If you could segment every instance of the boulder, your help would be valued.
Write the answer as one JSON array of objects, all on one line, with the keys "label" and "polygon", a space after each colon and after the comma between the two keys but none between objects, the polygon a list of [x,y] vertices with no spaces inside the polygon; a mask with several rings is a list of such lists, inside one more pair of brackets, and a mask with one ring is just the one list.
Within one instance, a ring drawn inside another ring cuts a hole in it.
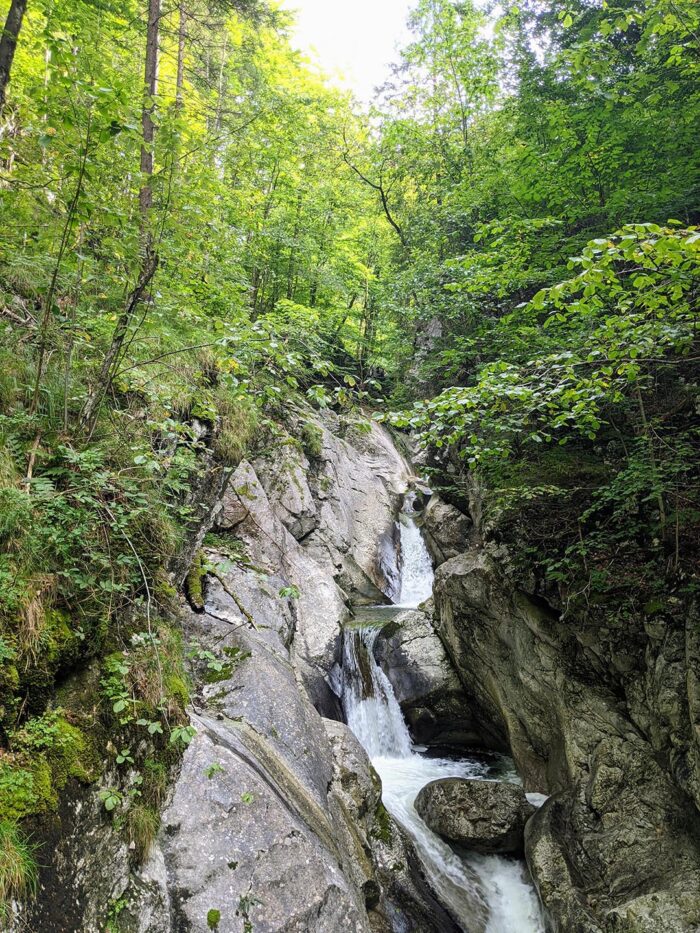
[{"label": "boulder", "polygon": [[522,787],[514,784],[490,781],[449,778],[431,782],[420,791],[415,804],[417,811],[432,830],[447,840],[483,854],[522,854],[525,824],[536,809],[528,802]]}]

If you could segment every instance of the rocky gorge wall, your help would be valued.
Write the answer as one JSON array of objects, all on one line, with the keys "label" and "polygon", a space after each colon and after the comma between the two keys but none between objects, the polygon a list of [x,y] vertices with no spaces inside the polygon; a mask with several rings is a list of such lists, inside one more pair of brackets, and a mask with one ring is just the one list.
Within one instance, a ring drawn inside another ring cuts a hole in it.
[{"label": "rocky gorge wall", "polygon": [[[457,929],[426,888],[412,844],[382,806],[380,783],[362,747],[341,720],[340,630],[350,614],[349,598],[374,603],[396,596],[399,579],[395,518],[412,470],[383,427],[300,411],[252,461],[243,461],[224,487],[217,473],[196,542],[212,526],[190,572],[181,624],[192,659],[194,735],[164,801],[160,830],[145,862],[139,862],[117,819],[106,812],[100,794],[117,780],[111,763],[96,786],[70,788],[42,837],[40,889],[35,904],[19,906],[7,930],[40,930],[44,933],[160,933],[182,931],[335,933],[341,931],[448,933]],[[681,933],[700,929],[699,684],[700,629],[691,616],[682,629],[656,620],[641,633],[591,630],[562,620],[554,609],[515,586],[481,532],[478,502],[469,516],[432,496],[421,521],[437,567],[434,601],[402,614],[382,631],[375,648],[417,742],[455,749],[482,746],[511,753],[527,788],[550,798],[526,826],[526,856],[553,929],[559,933]],[[99,691],[99,671],[83,670],[66,689],[95,696]],[[138,773],[128,775],[123,797],[138,793]]]},{"label": "rocky gorge wall", "polygon": [[698,772],[700,731],[698,619],[689,615],[680,626],[660,618],[640,630],[594,629],[568,619],[564,622],[553,608],[516,587],[506,573],[501,558],[480,535],[478,506],[469,517],[435,498],[427,508],[423,526],[437,562],[434,627],[458,673],[477,732],[485,745],[511,752],[527,790],[551,796],[526,826],[526,857],[553,929],[565,933],[686,933],[700,929],[700,822],[698,810]]},{"label": "rocky gorge wall", "polygon": [[[457,928],[433,898],[420,873],[412,845],[381,804],[381,786],[364,750],[341,720],[339,654],[342,623],[349,617],[349,593],[373,602],[391,595],[399,576],[394,538],[396,513],[410,477],[409,467],[383,428],[302,413],[252,462],[241,462],[207,519],[213,528],[188,577],[189,603],[182,606],[182,627],[192,660],[194,690],[190,719],[195,731],[162,808],[160,829],[144,863],[139,863],[120,826],[124,814],[107,814],[99,794],[115,782],[114,765],[107,765],[99,783],[89,788],[70,787],[43,840],[40,886],[35,903],[19,907],[9,929],[136,933],[176,931],[298,931],[302,933],[336,933],[340,931],[450,931]],[[139,775],[133,772],[122,787],[123,810],[138,796]],[[92,691],[100,690],[93,670],[75,679],[92,678]]]}]

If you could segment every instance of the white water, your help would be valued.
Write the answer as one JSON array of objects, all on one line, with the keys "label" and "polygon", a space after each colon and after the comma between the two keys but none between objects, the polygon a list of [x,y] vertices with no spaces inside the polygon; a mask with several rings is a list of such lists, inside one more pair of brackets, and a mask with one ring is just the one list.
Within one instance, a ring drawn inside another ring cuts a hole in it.
[{"label": "white water", "polygon": [[413,500],[408,498],[400,523],[400,533],[402,564],[399,605],[408,608],[416,607],[432,596],[433,578],[434,577],[432,563],[420,529],[413,518]]},{"label": "white water", "polygon": [[[485,778],[489,767],[476,759],[451,760],[424,757],[413,750],[409,733],[391,684],[374,660],[373,647],[381,627],[396,611],[394,607],[379,607],[371,612],[373,621],[346,629],[344,645],[344,703],[348,724],[367,751],[382,780],[384,805],[411,835],[432,885],[441,900],[468,933],[542,933],[544,927],[536,895],[521,862],[503,857],[472,854],[465,858],[459,856],[423,822],[414,805],[418,792],[431,781],[449,777]],[[402,570],[400,605],[414,607],[432,595],[433,574],[432,563],[420,531],[412,517],[412,502],[408,502],[401,524]]]}]

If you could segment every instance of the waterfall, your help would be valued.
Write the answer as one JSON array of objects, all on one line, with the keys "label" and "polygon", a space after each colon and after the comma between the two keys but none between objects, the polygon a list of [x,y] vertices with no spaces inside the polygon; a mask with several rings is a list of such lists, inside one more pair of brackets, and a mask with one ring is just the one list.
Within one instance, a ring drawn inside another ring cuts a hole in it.
[{"label": "waterfall", "polygon": [[381,626],[361,628],[351,628],[346,631],[344,642],[344,669],[349,675],[345,688],[346,721],[371,758],[379,756],[407,758],[411,755],[411,739],[398,702],[388,678],[374,660],[373,648]]},{"label": "waterfall", "polygon": [[402,568],[399,601],[400,606],[409,608],[416,607],[432,596],[432,592],[434,576],[432,562],[422,534],[414,518],[414,495],[408,495],[400,519],[400,539]]},{"label": "waterfall", "polygon": [[[428,877],[438,897],[468,933],[542,933],[544,928],[536,895],[525,874],[524,866],[516,860],[497,856],[459,855],[424,823],[413,805],[421,788],[431,781],[449,777],[486,778],[487,766],[475,759],[456,760],[424,757],[413,748],[409,732],[390,682],[375,660],[373,649],[380,630],[396,612],[396,607],[376,607],[362,612],[362,618],[345,629],[343,651],[343,701],[348,724],[366,750],[382,780],[383,802],[391,814],[411,835]],[[401,517],[402,576],[399,599],[400,607],[415,607],[432,595],[433,567],[422,534],[414,519],[413,496],[408,496]]]}]

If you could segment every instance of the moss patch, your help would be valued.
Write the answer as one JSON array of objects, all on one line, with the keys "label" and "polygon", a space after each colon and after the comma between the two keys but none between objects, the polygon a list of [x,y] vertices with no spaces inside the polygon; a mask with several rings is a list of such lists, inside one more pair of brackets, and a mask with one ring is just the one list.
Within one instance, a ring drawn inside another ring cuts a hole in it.
[{"label": "moss patch", "polygon": [[322,429],[312,422],[305,422],[302,426],[300,434],[300,438],[303,449],[306,455],[310,461],[320,460],[323,450],[323,433]]},{"label": "moss patch", "polygon": [[7,818],[18,820],[54,809],[58,803],[58,793],[71,778],[87,784],[96,780],[100,770],[100,760],[95,743],[86,733],[66,719],[62,710],[54,710],[29,721],[23,729],[13,734],[11,741],[12,751],[0,755],[0,812]]},{"label": "moss patch", "polygon": [[192,608],[199,612],[204,611],[204,582],[206,575],[206,559],[203,551],[199,550],[196,554],[189,571],[185,580],[185,593]]},{"label": "moss patch", "polygon": [[387,844],[391,843],[393,838],[391,822],[391,817],[381,801],[379,801],[375,810],[375,821],[371,833],[374,838],[378,839]]}]

